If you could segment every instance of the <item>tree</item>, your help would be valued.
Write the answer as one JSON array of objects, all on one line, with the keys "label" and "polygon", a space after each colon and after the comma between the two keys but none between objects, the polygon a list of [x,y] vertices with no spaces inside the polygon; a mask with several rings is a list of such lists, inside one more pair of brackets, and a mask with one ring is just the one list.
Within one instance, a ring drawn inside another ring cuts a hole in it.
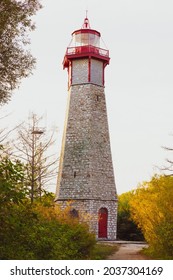
[{"label": "tree", "polygon": [[26,48],[26,45],[30,44],[28,37],[28,31],[34,30],[35,26],[32,21],[31,18],[41,7],[39,0],[25,0],[21,1],[17,0],[1,0],[0,3],[0,62],[0,105],[8,102],[9,101],[13,90],[17,88],[21,79],[30,75],[35,63],[35,60]]},{"label": "tree", "polygon": [[23,181],[25,169],[19,160],[13,161],[8,157],[6,153],[4,155],[3,148],[1,144],[0,153],[0,230],[0,258],[4,256],[8,252],[8,248],[10,245],[10,240],[13,228],[16,226],[16,221],[14,211],[14,206],[19,206],[23,202],[27,195],[27,190],[24,186]]},{"label": "tree", "polygon": [[151,181],[142,183],[136,190],[134,193],[133,199],[130,200],[131,215],[133,219],[141,229],[144,235],[145,239],[149,244],[150,248],[150,252],[155,256],[159,258],[168,259],[173,259],[173,234],[172,236],[173,228],[173,177],[167,176],[163,176],[154,175]]},{"label": "tree", "polygon": [[54,139],[53,141],[54,131],[50,136],[46,137],[46,133],[48,134],[40,125],[42,117],[38,117],[38,116],[32,113],[29,123],[24,123],[19,127],[18,132],[18,136],[17,145],[15,142],[14,144],[18,152],[15,154],[25,163],[27,172],[26,177],[26,185],[30,188],[30,192],[31,202],[33,202],[34,198],[41,198],[41,196],[46,187],[50,182],[57,174],[57,164],[58,160],[54,154],[49,154],[49,150],[55,141]]},{"label": "tree", "polygon": [[25,166],[18,160],[16,160],[12,161],[3,151],[3,146],[1,146],[0,149],[0,207],[3,211],[5,207],[9,207],[10,205],[14,203],[19,204],[26,196],[28,194],[27,189],[24,184],[24,182]]},{"label": "tree", "polygon": [[130,206],[130,202],[133,197],[133,191],[129,191],[118,196],[118,202],[119,200],[118,206],[118,210],[117,229],[117,238],[123,240],[128,240],[143,241],[144,239],[143,235],[141,231],[137,226],[135,222],[133,221],[131,217]]}]

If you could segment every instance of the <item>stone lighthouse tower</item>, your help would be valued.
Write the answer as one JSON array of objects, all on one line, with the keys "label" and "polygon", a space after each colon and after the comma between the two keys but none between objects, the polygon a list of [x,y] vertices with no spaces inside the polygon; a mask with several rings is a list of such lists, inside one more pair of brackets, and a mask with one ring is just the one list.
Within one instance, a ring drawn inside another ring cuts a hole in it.
[{"label": "stone lighthouse tower", "polygon": [[80,216],[86,213],[90,214],[90,227],[91,231],[95,232],[97,239],[112,240],[116,239],[117,202],[117,198],[110,144],[106,105],[104,87],[104,76],[105,68],[109,63],[109,51],[100,47],[100,41],[101,35],[98,31],[91,29],[88,18],[85,18],[82,28],[72,33],[72,40],[66,52],[63,62],[63,67],[68,69],[68,100],[61,154],[60,159],[59,170],[56,194],[56,202],[64,208],[69,200],[72,203],[71,216]]}]

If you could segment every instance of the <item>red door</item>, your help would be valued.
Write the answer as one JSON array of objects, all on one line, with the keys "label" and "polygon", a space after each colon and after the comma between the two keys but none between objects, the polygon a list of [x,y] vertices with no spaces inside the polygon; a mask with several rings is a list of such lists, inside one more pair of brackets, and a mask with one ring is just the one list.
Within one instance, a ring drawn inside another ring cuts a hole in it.
[{"label": "red door", "polygon": [[108,214],[108,210],[105,208],[100,208],[99,213],[98,231],[98,238],[107,238],[107,228]]}]

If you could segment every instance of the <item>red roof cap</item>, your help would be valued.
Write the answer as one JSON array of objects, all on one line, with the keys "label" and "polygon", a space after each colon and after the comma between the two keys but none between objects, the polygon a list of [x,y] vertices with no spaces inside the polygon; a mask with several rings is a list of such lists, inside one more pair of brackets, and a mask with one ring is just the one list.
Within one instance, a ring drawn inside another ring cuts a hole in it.
[{"label": "red roof cap", "polygon": [[91,29],[89,21],[90,20],[86,17],[84,20],[84,22],[81,29],[75,30],[72,34],[72,35],[76,34],[85,33],[89,33],[94,34],[100,37],[101,37],[101,36],[100,32],[99,32],[95,30]]}]

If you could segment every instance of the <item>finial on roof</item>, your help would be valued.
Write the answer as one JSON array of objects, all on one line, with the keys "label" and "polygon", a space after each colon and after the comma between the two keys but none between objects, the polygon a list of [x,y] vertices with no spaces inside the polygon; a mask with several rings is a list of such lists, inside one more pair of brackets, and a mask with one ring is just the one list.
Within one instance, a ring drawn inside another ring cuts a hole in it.
[{"label": "finial on roof", "polygon": [[86,10],[86,16],[84,20],[84,22],[82,26],[83,29],[90,29],[90,25],[88,17],[88,10]]}]

